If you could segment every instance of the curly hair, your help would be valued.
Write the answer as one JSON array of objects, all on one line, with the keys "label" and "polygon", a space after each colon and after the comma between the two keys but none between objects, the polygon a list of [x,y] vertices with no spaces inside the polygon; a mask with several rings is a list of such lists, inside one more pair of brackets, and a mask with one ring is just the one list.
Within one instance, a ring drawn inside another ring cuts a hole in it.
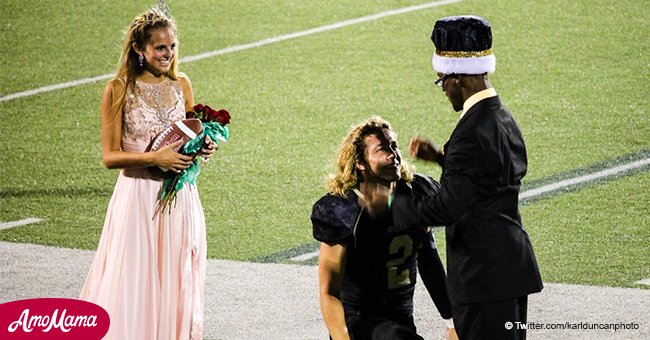
[{"label": "curly hair", "polygon": [[[364,151],[365,147],[364,138],[373,134],[381,134],[383,129],[388,129],[392,131],[390,124],[381,117],[374,116],[353,127],[344,139],[340,146],[336,161],[337,173],[329,175],[326,184],[327,191],[333,195],[346,198],[349,190],[357,187],[360,181],[361,175],[357,170],[356,163],[365,161]],[[401,177],[409,183],[413,178],[413,168],[402,160],[401,167]]]}]

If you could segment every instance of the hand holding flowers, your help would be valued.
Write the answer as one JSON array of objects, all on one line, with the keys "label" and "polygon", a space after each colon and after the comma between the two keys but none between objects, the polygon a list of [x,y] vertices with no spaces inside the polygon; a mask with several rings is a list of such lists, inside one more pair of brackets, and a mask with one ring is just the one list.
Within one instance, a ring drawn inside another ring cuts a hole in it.
[{"label": "hand holding flowers", "polygon": [[201,120],[203,127],[203,131],[194,138],[188,142],[181,148],[182,154],[192,156],[194,159],[191,165],[186,169],[170,177],[164,179],[163,186],[160,193],[159,202],[162,211],[170,207],[176,197],[177,192],[186,184],[192,185],[196,183],[199,174],[201,170],[201,164],[211,157],[218,145],[218,141],[226,141],[229,137],[229,131],[226,125],[230,123],[230,114],[226,109],[214,110],[206,105],[198,104],[193,107],[193,111],[186,112],[186,119],[195,118]]},{"label": "hand holding flowers", "polygon": [[[225,127],[230,121],[230,116],[227,110],[222,109],[218,110],[214,110],[208,106],[205,106],[201,104],[194,105],[194,111],[187,112],[186,117],[187,119],[193,118],[200,119],[203,123],[204,129],[209,126],[214,129],[211,125],[217,123],[221,126]],[[206,135],[203,146],[199,151],[200,156],[206,161],[210,158],[216,149],[218,149],[218,143],[213,142],[215,141],[214,136]]]}]

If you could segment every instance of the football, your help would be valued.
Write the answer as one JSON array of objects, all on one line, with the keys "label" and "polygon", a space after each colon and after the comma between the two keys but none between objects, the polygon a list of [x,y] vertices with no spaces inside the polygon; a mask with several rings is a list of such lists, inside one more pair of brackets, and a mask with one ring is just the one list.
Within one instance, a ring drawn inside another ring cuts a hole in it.
[{"label": "football", "polygon": [[[203,126],[200,120],[195,118],[187,119],[180,120],[172,124],[155,137],[151,144],[150,150],[155,151],[181,140],[183,141],[177,146],[172,149],[177,152],[188,142],[194,138],[203,131]],[[165,168],[160,168],[164,171],[170,170]]]}]

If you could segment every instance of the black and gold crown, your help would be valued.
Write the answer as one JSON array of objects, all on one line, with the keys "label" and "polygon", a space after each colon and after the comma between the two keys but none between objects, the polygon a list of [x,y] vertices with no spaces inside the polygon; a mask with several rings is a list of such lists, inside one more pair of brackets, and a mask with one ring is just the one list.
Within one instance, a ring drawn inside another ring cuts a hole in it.
[{"label": "black and gold crown", "polygon": [[431,37],[436,49],[432,59],[433,68],[437,72],[448,74],[475,74],[492,73],[495,69],[496,59],[492,51],[492,38],[491,27],[486,19],[476,16],[449,16],[436,21]]}]

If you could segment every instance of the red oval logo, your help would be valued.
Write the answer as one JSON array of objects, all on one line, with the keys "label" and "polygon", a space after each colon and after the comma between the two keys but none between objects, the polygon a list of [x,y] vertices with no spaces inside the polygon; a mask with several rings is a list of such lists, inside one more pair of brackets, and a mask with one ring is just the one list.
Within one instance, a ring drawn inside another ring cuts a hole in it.
[{"label": "red oval logo", "polygon": [[82,300],[58,298],[39,298],[14,301],[0,304],[0,339],[101,339],[107,333],[110,323],[109,315],[103,308],[95,304]]}]

